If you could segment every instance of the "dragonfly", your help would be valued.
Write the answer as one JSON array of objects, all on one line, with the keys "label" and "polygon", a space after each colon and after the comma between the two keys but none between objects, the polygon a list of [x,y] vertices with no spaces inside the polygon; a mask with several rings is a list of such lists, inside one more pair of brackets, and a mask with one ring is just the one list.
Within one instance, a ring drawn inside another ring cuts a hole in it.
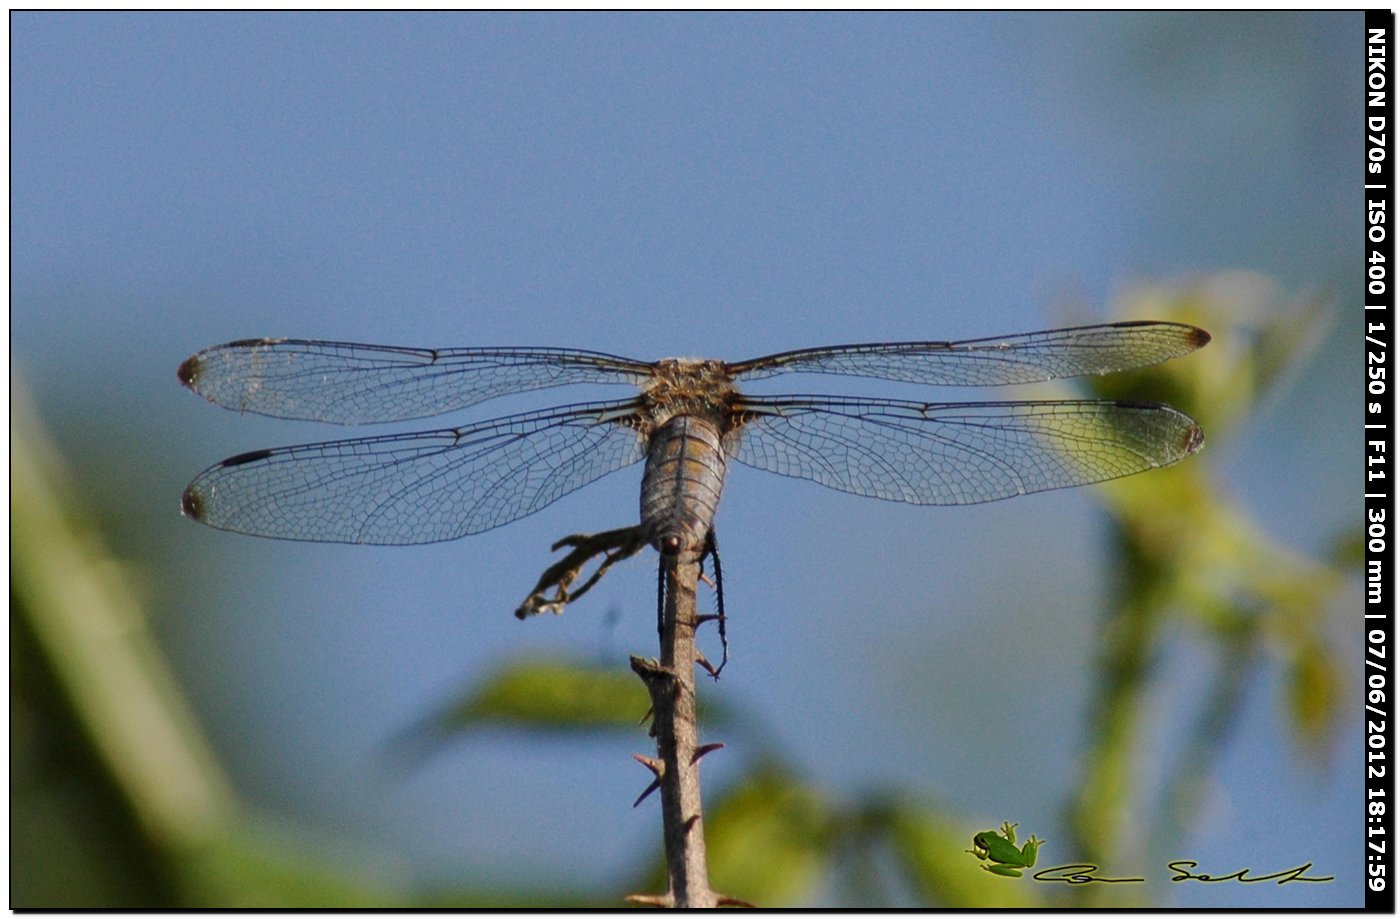
[{"label": "dragonfly", "polygon": [[636,391],[624,399],[570,404],[433,430],[385,434],[245,452],[217,463],[195,477],[181,497],[183,515],[213,527],[260,536],[302,541],[400,545],[452,540],[504,525],[540,510],[600,477],[645,460],[641,491],[641,534],[666,559],[715,557],[714,520],[730,461],[863,496],[921,505],[967,505],[1108,480],[1170,465],[1200,450],[1204,435],[1193,418],[1165,404],[1139,401],[1076,399],[1033,401],[927,402],[833,395],[750,395],[739,385],[787,373],[846,375],[905,383],[966,387],[1023,384],[1141,368],[1191,353],[1211,340],[1205,330],[1171,321],[1129,321],[957,341],[892,342],[810,348],[739,361],[671,358],[649,362],[584,350],[520,347],[431,349],[297,339],[241,340],[202,350],[179,365],[179,382],[219,406],[260,415],[350,425],[402,421],[444,414],[509,394],[576,384],[626,384]]}]

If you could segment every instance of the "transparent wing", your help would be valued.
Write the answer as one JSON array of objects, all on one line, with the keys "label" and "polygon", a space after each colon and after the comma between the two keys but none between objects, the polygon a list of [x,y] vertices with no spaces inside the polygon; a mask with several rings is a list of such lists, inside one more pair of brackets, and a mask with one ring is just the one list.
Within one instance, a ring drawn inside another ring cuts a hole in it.
[{"label": "transparent wing", "polygon": [[185,361],[177,373],[182,383],[214,403],[232,409],[277,417],[349,424],[396,421],[444,413],[505,394],[579,383],[640,383],[649,376],[650,364],[596,352],[543,348],[424,349],[306,340],[265,339],[237,341],[203,350]]},{"label": "transparent wing", "polygon": [[305,541],[381,544],[417,544],[453,539],[499,526],[537,511],[566,494],[644,457],[642,437],[626,423],[637,405],[631,401],[582,404],[510,416],[454,429],[353,439],[258,451],[232,457],[202,472],[187,488],[181,501],[185,515],[218,528],[262,536]]},{"label": "transparent wing", "polygon": [[1199,449],[1203,441],[1199,426],[1189,417],[1165,405],[1132,402],[1080,401],[958,403],[939,404],[832,397],[780,397],[742,400],[745,423],[726,440],[726,450],[742,463],[779,474],[809,479],[832,488],[861,495],[924,505],[972,504],[1111,479],[1174,463]]},{"label": "transparent wing", "polygon": [[736,380],[758,379],[784,372],[815,372],[850,375],[933,385],[977,386],[1027,383],[1084,375],[1101,374],[1150,365],[1189,353],[1210,342],[1210,334],[1194,326],[1163,322],[1124,322],[952,342],[918,342],[848,345],[787,352],[728,365]]}]

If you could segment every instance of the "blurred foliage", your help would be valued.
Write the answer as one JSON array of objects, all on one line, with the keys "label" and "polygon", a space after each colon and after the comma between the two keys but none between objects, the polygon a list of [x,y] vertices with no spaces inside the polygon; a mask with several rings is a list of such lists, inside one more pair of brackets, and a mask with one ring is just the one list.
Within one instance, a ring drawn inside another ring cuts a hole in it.
[{"label": "blurred foliage", "polygon": [[[648,700],[645,689],[630,671],[563,661],[532,659],[497,669],[435,721],[434,730],[445,735],[492,725],[514,729],[567,730],[599,730],[611,728],[632,732],[643,722]],[[733,716],[711,701],[700,700],[698,713],[708,724],[727,724]]]},{"label": "blurred foliage", "polygon": [[162,853],[142,830],[134,812],[80,728],[66,696],[36,645],[19,598],[12,590],[10,734],[11,738],[10,783],[11,907],[56,906],[71,908],[120,908],[174,902],[175,881],[165,869]]},{"label": "blurred foliage", "polygon": [[[1247,678],[1255,667],[1277,660],[1286,674],[1280,706],[1302,755],[1317,759],[1329,751],[1347,677],[1330,639],[1329,604],[1343,587],[1345,571],[1359,567],[1359,555],[1338,550],[1330,560],[1309,559],[1265,535],[1212,478],[1211,443],[1229,443],[1254,406],[1269,399],[1282,380],[1305,359],[1324,331],[1322,304],[1312,299],[1286,303],[1273,283],[1258,275],[1241,272],[1203,277],[1185,285],[1138,287],[1115,307],[1116,319],[1158,318],[1185,322],[1211,330],[1213,342],[1197,354],[1135,373],[1093,379],[1090,388],[1096,397],[1165,400],[1196,418],[1206,433],[1205,452],[1169,469],[1107,483],[1100,491],[1109,511],[1110,575],[1114,583],[1101,631],[1097,691],[1089,716],[1089,737],[1068,819],[1074,837],[1071,856],[1122,872],[1139,872],[1193,824],[1202,803],[1202,790],[1241,711]],[[1186,739],[1153,806],[1140,782],[1146,725],[1153,722],[1154,666],[1167,643],[1186,635],[1213,660],[1213,670]],[[1135,890],[1092,884],[1083,903],[1131,903]],[[1343,547],[1346,539],[1339,533],[1330,542]]]},{"label": "blurred foliage", "polygon": [[[1114,587],[1104,617],[1085,748],[1067,821],[1072,838],[1057,841],[1056,864],[1080,857],[1118,875],[1133,874],[1190,827],[1225,740],[1237,723],[1250,673],[1274,664],[1286,675],[1278,704],[1305,760],[1326,757],[1347,677],[1330,637],[1327,606],[1361,558],[1357,539],[1338,534],[1323,560],[1304,557],[1263,534],[1212,478],[1211,445],[1225,442],[1303,359],[1321,331],[1318,303],[1287,305],[1264,278],[1232,273],[1181,285],[1136,288],[1115,308],[1116,318],[1173,319],[1211,330],[1213,344],[1195,355],[1147,370],[1090,380],[1095,396],[1170,402],[1198,419],[1206,432],[1206,452],[1173,467],[1096,489],[1108,509],[1108,568]],[[96,532],[65,491],[63,466],[25,406],[20,383],[12,396],[11,907],[130,908],[369,906],[616,907],[627,893],[657,892],[663,877],[660,852],[645,853],[635,877],[599,879],[597,890],[564,890],[542,877],[531,889],[408,890],[316,855],[325,850],[296,831],[251,814],[231,790],[148,631],[144,612]],[[954,907],[1124,904],[1144,894],[1115,884],[1067,891],[991,876],[967,851],[973,835],[993,822],[894,788],[852,795],[813,784],[770,746],[742,712],[709,706],[701,689],[704,726],[760,738],[748,747],[767,751],[728,785],[706,788],[706,834],[715,890],[763,905],[844,902]],[[603,730],[642,733],[648,697],[626,665],[605,669],[556,660],[519,660],[504,666],[400,738],[419,755],[448,738],[506,729],[570,737]],[[1212,661],[1212,673],[1161,789],[1142,787],[1156,665],[1166,645],[1187,636]]]},{"label": "blurred foliage", "polygon": [[319,865],[310,846],[280,836],[238,804],[163,658],[124,567],[107,551],[96,529],[76,509],[64,463],[47,440],[29,404],[21,381],[11,378],[11,908],[293,907],[323,905],[386,905],[390,900],[349,876]]}]

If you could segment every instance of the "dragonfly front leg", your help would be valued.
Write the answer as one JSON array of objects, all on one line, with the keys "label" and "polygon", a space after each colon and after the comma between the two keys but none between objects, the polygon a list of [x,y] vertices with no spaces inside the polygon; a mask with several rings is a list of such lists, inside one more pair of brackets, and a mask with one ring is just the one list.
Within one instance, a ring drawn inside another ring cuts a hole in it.
[{"label": "dragonfly front leg", "polygon": [[[700,578],[704,579],[703,564],[706,557],[713,559],[715,576],[713,585],[716,593],[717,614],[697,617],[696,626],[712,619],[717,621],[722,647],[722,659],[719,667],[714,667],[702,658],[699,662],[713,678],[717,679],[728,662],[728,647],[726,629],[726,619],[723,597],[723,578],[716,537],[712,528],[708,533],[698,561],[701,567]],[[658,598],[657,617],[658,635],[664,637],[664,625],[666,592],[668,588],[667,560],[663,557],[658,563]]]},{"label": "dragonfly front leg", "polygon": [[717,612],[716,618],[722,646],[722,660],[718,668],[706,668],[714,678],[718,679],[720,673],[728,662],[728,648],[726,630],[726,619],[724,607],[722,569],[718,553],[717,540],[712,527],[707,534],[700,561],[703,575],[703,561],[707,555],[713,559],[715,576],[714,585],[716,594]]},{"label": "dragonfly front leg", "polygon": [[664,556],[658,560],[658,594],[657,617],[658,636],[660,641],[664,642],[665,612],[665,604],[667,585],[667,564]]}]

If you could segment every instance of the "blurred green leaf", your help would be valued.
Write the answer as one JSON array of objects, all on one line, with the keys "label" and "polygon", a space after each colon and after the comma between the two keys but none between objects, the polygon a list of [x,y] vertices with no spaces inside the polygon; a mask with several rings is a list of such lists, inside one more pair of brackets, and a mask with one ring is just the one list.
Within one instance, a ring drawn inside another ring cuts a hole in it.
[{"label": "blurred green leaf", "polygon": [[1342,569],[1360,569],[1364,562],[1365,538],[1361,530],[1357,529],[1337,534],[1331,541],[1326,557],[1333,566]]},{"label": "blurred green leaf", "polygon": [[365,885],[361,873],[338,872],[304,853],[325,851],[297,838],[274,844],[270,828],[249,826],[247,810],[234,794],[151,630],[128,566],[114,559],[74,495],[66,465],[30,408],[21,380],[12,379],[12,829],[12,906],[167,909],[195,906],[320,906],[383,905],[389,898]]},{"label": "blurred green leaf", "polygon": [[648,710],[649,700],[643,685],[630,670],[600,667],[555,659],[524,659],[503,665],[454,701],[407,728],[388,743],[388,753],[402,765],[417,762],[437,751],[448,739],[493,727],[547,733],[556,732],[637,731]]},{"label": "blurred green leaf", "polygon": [[810,891],[829,873],[833,842],[833,810],[826,797],[779,767],[768,766],[753,771],[738,784],[712,799],[708,806],[705,826],[712,887],[724,895],[737,897],[765,908],[789,904]]},{"label": "blurred green leaf", "polygon": [[1316,753],[1325,746],[1335,728],[1343,693],[1343,676],[1332,652],[1321,640],[1311,637],[1298,645],[1288,668],[1287,700],[1295,733]]},{"label": "blurred green leaf", "polygon": [[[443,708],[410,727],[389,743],[391,755],[407,762],[417,761],[437,750],[447,740],[489,728],[544,733],[564,732],[578,734],[615,730],[643,735],[650,702],[643,684],[629,668],[605,667],[556,658],[523,658],[501,666]],[[744,730],[727,708],[701,696],[697,709],[699,717],[709,726],[725,725]]]},{"label": "blurred green leaf", "polygon": [[152,843],[125,794],[94,748],[30,631],[23,596],[12,595],[10,639],[10,905],[12,909],[147,909],[178,906],[180,901],[160,849]]},{"label": "blurred green leaf", "polygon": [[457,702],[442,717],[441,728],[456,731],[486,725],[528,728],[596,730],[602,728],[636,729],[650,705],[645,688],[632,672],[624,668],[604,668],[560,660],[523,660],[502,667]]},{"label": "blurred green leaf", "polygon": [[323,860],[328,844],[312,845],[310,841],[267,824],[256,824],[238,828],[206,845],[177,852],[173,863],[178,867],[186,904],[195,908],[241,909],[368,908],[414,905],[412,899],[384,879],[377,879],[361,865],[357,870],[333,868]]}]

